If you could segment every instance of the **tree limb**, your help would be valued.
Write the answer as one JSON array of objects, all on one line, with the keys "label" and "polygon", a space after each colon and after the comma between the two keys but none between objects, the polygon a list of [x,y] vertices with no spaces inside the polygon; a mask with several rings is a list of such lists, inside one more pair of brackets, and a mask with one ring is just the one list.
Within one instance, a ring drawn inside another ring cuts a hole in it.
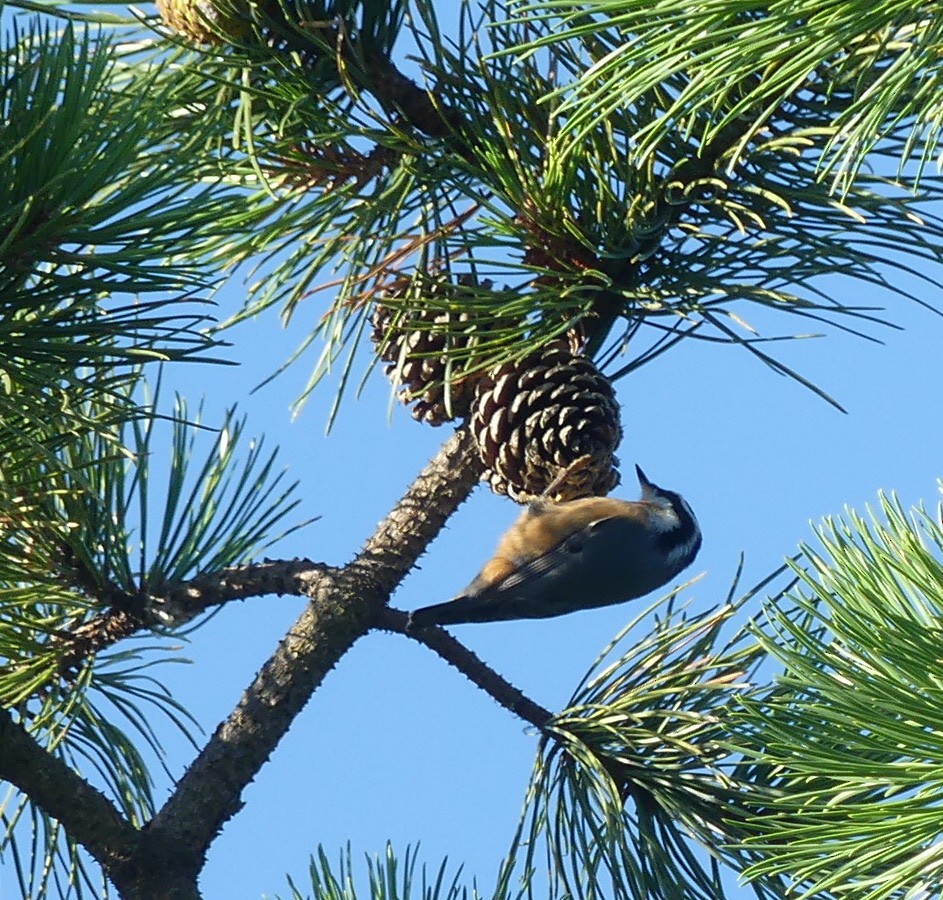
[{"label": "tree limb", "polygon": [[458,670],[510,712],[542,730],[552,717],[552,713],[529,698],[485,663],[475,654],[443,629],[437,626],[419,629],[407,629],[408,615],[400,610],[386,608],[382,610],[376,627],[405,635],[426,646]]},{"label": "tree limb", "polygon": [[387,108],[400,112],[412,126],[432,137],[443,138],[454,134],[463,121],[463,117],[458,110],[443,107],[435,102],[434,96],[403,74],[388,56],[371,47],[366,49],[364,54],[367,73],[367,84],[372,94]]},{"label": "tree limb", "polygon": [[8,710],[0,708],[0,779],[15,786],[45,813],[61,823],[71,837],[78,842],[107,870],[121,865],[137,853],[141,835],[102,793],[86,782],[63,761],[38,743],[14,718]]},{"label": "tree limb", "polygon": [[140,609],[115,606],[76,627],[72,632],[58,632],[53,639],[53,646],[61,652],[59,671],[65,676],[80,665],[91,655],[141,630],[152,627],[155,618],[177,627],[191,620],[209,608],[232,601],[270,594],[299,596],[312,594],[315,581],[329,571],[329,567],[306,559],[289,560],[268,560],[225,569],[220,572],[203,575],[141,598]]},{"label": "tree limb", "polygon": [[480,465],[468,428],[461,428],[443,447],[379,526],[356,558],[343,568],[324,573],[311,584],[310,603],[279,644],[229,716],[218,728],[147,829],[152,834],[162,834],[183,852],[201,858],[225,822],[242,807],[241,793],[257,774],[317,687],[353,643],[375,626],[390,595],[446,521],[479,481]]},{"label": "tree limb", "polygon": [[[630,285],[638,281],[648,261],[664,240],[669,230],[680,222],[703,197],[699,192],[693,191],[681,202],[671,194],[685,194],[689,188],[706,179],[718,177],[718,168],[728,153],[757,129],[756,123],[746,116],[733,121],[718,133],[713,140],[701,147],[698,155],[689,157],[678,164],[663,178],[660,193],[650,214],[652,221],[659,222],[659,228],[653,228],[650,237],[632,258],[614,261],[614,265],[600,260],[598,264],[604,271],[608,270],[617,284]],[[605,340],[617,319],[625,313],[625,300],[618,291],[604,290],[598,292],[593,307],[594,316],[584,321],[588,340],[587,354],[592,356]]]}]

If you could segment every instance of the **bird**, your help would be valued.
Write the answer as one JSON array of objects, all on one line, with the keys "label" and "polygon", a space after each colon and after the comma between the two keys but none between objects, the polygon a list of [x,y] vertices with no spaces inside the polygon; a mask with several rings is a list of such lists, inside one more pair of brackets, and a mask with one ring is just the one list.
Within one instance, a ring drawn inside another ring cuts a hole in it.
[{"label": "bird", "polygon": [[637,502],[605,497],[590,497],[555,503],[543,498],[533,501],[500,540],[495,553],[464,591],[447,601],[415,610],[409,615],[409,628],[552,617],[640,598],[663,586],[693,562],[703,542],[700,527],[690,506],[678,493],[657,487],[635,466],[643,496]]}]

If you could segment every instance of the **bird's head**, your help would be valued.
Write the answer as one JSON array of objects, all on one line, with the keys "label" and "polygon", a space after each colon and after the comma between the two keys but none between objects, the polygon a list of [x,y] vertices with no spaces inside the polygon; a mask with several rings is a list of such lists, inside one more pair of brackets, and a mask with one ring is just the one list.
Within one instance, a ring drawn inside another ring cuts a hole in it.
[{"label": "bird's head", "polygon": [[649,521],[651,527],[657,534],[655,540],[656,546],[664,553],[667,567],[674,572],[680,571],[691,563],[699,551],[702,541],[700,528],[691,508],[680,494],[660,488],[649,480],[639,466],[635,466],[642,491],[642,502],[649,505],[651,514]]}]

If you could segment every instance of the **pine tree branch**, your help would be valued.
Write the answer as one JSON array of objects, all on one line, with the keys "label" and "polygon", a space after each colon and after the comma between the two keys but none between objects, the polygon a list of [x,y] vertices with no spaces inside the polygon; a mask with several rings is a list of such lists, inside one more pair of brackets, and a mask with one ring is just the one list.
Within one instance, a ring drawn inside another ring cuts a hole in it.
[{"label": "pine tree branch", "polygon": [[[432,138],[446,138],[454,133],[464,118],[460,110],[439,105],[430,93],[402,73],[382,46],[368,32],[350,36],[342,25],[310,30],[300,34],[292,12],[286,19],[286,10],[280,1],[265,4],[266,24],[277,37],[269,35],[269,39],[278,49],[291,51],[310,65],[316,65],[319,58],[329,54],[333,57],[334,79],[343,72],[346,77],[355,77],[359,87],[370,93],[386,111],[402,117],[411,126]],[[315,33],[319,39],[311,41]]]},{"label": "pine tree branch", "polygon": [[382,610],[377,624],[380,628],[404,635],[426,646],[455,668],[509,711],[542,731],[552,717],[552,713],[532,700],[505,679],[444,629],[437,627],[418,629],[407,629],[408,615],[400,610],[386,608]]},{"label": "pine tree branch", "polygon": [[438,106],[430,94],[402,73],[388,56],[373,48],[367,48],[364,53],[369,90],[384,107],[398,111],[414,127],[431,137],[444,138],[455,133],[464,119],[458,110]]},{"label": "pine tree branch", "polygon": [[184,624],[211,607],[251,597],[275,594],[296,596],[309,595],[314,591],[313,583],[331,569],[325,565],[307,559],[271,560],[232,567],[217,573],[209,573],[142,598],[129,598],[134,602],[113,604],[111,608],[69,632],[58,632],[53,643],[62,650],[58,669],[64,674],[71,672],[91,655],[139,631],[152,627],[156,618],[175,627]]},{"label": "pine tree branch", "polygon": [[325,572],[310,585],[310,602],[228,717],[220,726],[177,785],[176,790],[150,824],[148,833],[159,835],[184,853],[201,859],[224,823],[242,808],[241,792],[252,781],[326,675],[353,644],[377,624],[381,612],[390,595],[446,521],[477,484],[481,466],[466,427],[447,441],[354,559],[342,569]]},{"label": "pine tree branch", "polygon": [[[240,794],[257,773],[327,673],[356,640],[374,627],[392,592],[451,515],[478,482],[481,466],[467,427],[448,440],[351,562],[339,569],[303,560],[276,560],[236,567],[177,585],[158,598],[166,615],[185,620],[214,605],[264,593],[307,595],[312,601],[182,779],[166,805],[141,832],[133,828],[108,801],[34,741],[4,712],[0,718],[0,777],[21,788],[45,812],[62,823],[68,835],[90,851],[124,898],[178,897],[193,900],[199,897],[197,882],[208,848],[224,823],[241,808]],[[145,614],[112,609],[61,640],[75,661],[146,626]]]},{"label": "pine tree branch", "polygon": [[56,820],[108,871],[123,864],[137,853],[140,845],[140,834],[121,814],[105,796],[83,779],[63,761],[38,743],[13,717],[7,709],[0,709],[0,779],[15,786],[45,813]]},{"label": "pine tree branch", "polygon": [[[687,192],[690,187],[707,178],[719,178],[717,171],[723,159],[735,147],[746,140],[759,127],[752,118],[746,115],[732,122],[703,147],[698,155],[683,160],[665,177],[651,217],[653,221],[660,222],[660,227],[654,230],[648,246],[640,248],[633,258],[622,261],[612,276],[616,282],[626,284],[641,280],[640,273],[672,227],[678,224],[702,199],[698,190]],[[602,345],[617,319],[625,313],[625,300],[617,291],[600,291],[593,310],[597,317],[586,320],[585,326],[589,340],[587,352],[590,356]],[[675,195],[687,196],[686,202],[679,202]]]}]

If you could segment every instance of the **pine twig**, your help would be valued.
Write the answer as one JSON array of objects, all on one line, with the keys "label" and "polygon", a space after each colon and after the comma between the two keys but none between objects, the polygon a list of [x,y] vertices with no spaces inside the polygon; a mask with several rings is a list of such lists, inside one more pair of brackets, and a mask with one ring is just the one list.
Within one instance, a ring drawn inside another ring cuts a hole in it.
[{"label": "pine twig", "polygon": [[56,820],[107,870],[121,865],[138,851],[140,834],[101,792],[94,788],[63,761],[43,747],[17,722],[8,710],[0,708],[0,779],[15,786],[45,812]]},{"label": "pine twig", "polygon": [[219,572],[200,576],[157,593],[135,599],[134,605],[122,603],[112,605],[108,610],[77,626],[72,632],[58,632],[53,641],[54,647],[62,649],[58,668],[64,675],[74,670],[91,655],[153,625],[155,618],[176,627],[191,620],[211,607],[255,596],[272,595],[311,596],[316,580],[332,570],[325,565],[306,559],[272,560],[232,567]]},{"label": "pine twig", "polygon": [[391,594],[447,520],[477,484],[481,467],[468,428],[463,428],[446,443],[350,563],[315,580],[310,602],[240,699],[235,709],[219,727],[180,781],[171,797],[151,822],[148,833],[161,835],[189,857],[201,859],[224,823],[242,808],[241,793],[258,773],[305,704],[329,672],[352,645],[376,625]]},{"label": "pine twig", "polygon": [[552,717],[552,713],[529,698],[481,660],[478,656],[440,627],[417,629],[407,629],[408,615],[400,610],[387,608],[381,611],[376,627],[404,635],[426,646],[455,668],[509,711],[542,731]]}]

